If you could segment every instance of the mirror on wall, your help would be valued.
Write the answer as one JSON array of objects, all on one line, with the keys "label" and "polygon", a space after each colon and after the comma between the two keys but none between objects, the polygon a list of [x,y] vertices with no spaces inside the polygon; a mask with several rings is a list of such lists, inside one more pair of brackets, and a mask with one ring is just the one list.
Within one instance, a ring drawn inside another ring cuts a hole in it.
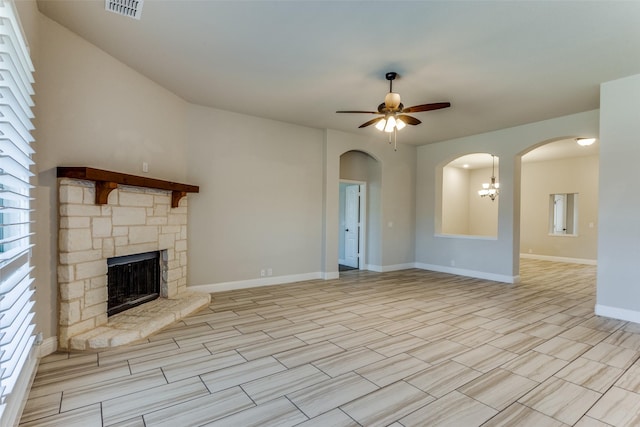
[{"label": "mirror on wall", "polygon": [[494,197],[483,197],[478,193],[493,181],[499,184],[499,158],[489,153],[475,153],[456,158],[442,168],[442,204],[440,233],[448,235],[497,237],[498,221],[499,194]]}]

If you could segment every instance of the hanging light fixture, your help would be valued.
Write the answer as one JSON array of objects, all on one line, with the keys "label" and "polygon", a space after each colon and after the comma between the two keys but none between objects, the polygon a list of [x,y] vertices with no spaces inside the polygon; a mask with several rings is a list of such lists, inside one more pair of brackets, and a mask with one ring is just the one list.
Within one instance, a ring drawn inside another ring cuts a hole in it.
[{"label": "hanging light fixture", "polygon": [[336,111],[336,113],[357,113],[376,114],[380,116],[361,124],[359,128],[375,125],[378,130],[389,134],[389,143],[394,143],[394,149],[397,150],[397,131],[401,130],[408,125],[418,125],[423,122],[406,113],[413,113],[431,111],[450,107],[450,102],[441,102],[416,105],[405,108],[401,101],[400,94],[393,91],[393,81],[398,77],[398,73],[394,72],[387,72],[384,77],[389,81],[389,91],[386,95],[383,103],[378,106],[377,111],[370,111],[352,110]]},{"label": "hanging light fixture", "polygon": [[489,197],[493,202],[499,193],[499,184],[496,180],[495,175],[495,156],[491,154],[492,158],[492,174],[490,179],[490,183],[482,183],[482,189],[478,191],[479,197]]}]

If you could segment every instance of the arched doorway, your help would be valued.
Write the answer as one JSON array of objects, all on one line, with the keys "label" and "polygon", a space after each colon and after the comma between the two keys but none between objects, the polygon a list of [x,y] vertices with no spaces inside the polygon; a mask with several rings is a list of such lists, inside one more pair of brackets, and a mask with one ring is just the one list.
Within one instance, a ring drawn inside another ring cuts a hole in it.
[{"label": "arched doorway", "polygon": [[597,264],[598,177],[599,165],[599,156],[598,141],[589,146],[578,145],[575,138],[563,138],[543,142],[526,151],[521,154],[520,241],[520,257],[527,258],[586,264]]},{"label": "arched doorway", "polygon": [[381,168],[379,162],[370,155],[362,151],[353,150],[343,153],[340,157],[339,187],[338,252],[339,271],[354,269],[364,270],[379,257],[380,235],[380,227],[374,226],[380,222],[380,211],[379,207],[381,182]]}]

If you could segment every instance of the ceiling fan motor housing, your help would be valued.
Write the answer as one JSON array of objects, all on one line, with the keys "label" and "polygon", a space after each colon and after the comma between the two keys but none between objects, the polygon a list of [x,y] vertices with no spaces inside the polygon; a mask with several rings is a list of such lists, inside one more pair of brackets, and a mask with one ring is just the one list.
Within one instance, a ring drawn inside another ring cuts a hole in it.
[{"label": "ceiling fan motor housing", "polygon": [[397,110],[400,105],[401,102],[400,93],[390,92],[386,94],[385,99],[385,105],[388,109],[393,110]]}]

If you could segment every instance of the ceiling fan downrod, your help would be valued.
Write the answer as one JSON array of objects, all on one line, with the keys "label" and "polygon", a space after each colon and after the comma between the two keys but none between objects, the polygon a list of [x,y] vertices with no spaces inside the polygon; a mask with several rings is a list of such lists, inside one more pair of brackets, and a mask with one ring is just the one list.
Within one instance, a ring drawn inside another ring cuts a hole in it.
[{"label": "ceiling fan downrod", "polygon": [[393,79],[394,81],[397,77],[399,75],[395,72],[387,72],[385,76],[388,81],[389,81],[390,87],[389,92],[393,92],[392,87]]}]

